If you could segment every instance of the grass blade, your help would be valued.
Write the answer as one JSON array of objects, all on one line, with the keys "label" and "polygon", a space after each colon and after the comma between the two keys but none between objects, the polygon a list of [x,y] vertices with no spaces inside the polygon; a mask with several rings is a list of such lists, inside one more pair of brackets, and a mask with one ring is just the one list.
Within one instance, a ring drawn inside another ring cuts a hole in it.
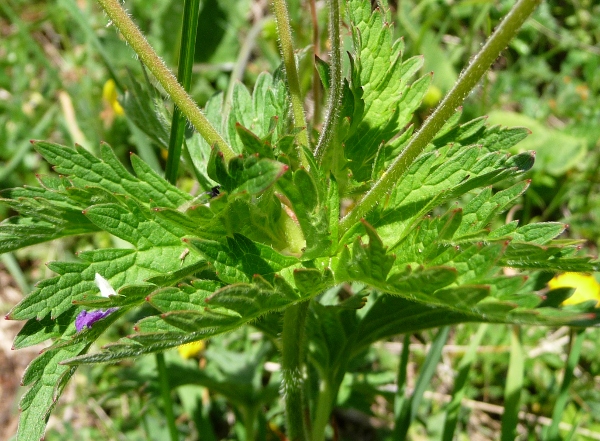
[{"label": "grass blade", "polygon": [[552,417],[552,423],[547,432],[545,439],[549,441],[559,441],[561,438],[559,432],[559,425],[561,421],[563,412],[569,400],[569,389],[574,376],[574,371],[578,363],[586,333],[581,330],[576,331],[571,328],[570,335],[570,352],[566,363],[563,381],[561,385],[560,392],[554,407]]},{"label": "grass blade", "polygon": [[441,328],[433,341],[418,378],[412,395],[409,400],[403,403],[401,412],[395,422],[395,435],[394,439],[399,440],[405,439],[410,425],[415,418],[420,404],[426,389],[430,383],[442,353],[442,350],[447,340],[450,328],[449,325]]},{"label": "grass blade", "polygon": [[504,412],[502,416],[501,441],[511,441],[515,439],[518,421],[519,405],[524,375],[524,356],[521,339],[521,332],[520,327],[515,325],[512,329],[511,338],[511,344],[509,365],[506,384],[504,394]]},{"label": "grass blade", "polygon": [[479,328],[475,336],[472,340],[465,355],[463,357],[458,367],[458,374],[455,383],[451,401],[447,407],[442,441],[452,441],[456,427],[462,399],[463,399],[471,367],[475,359],[479,345],[488,328],[488,324],[482,324]]},{"label": "grass blade", "polygon": [[[177,79],[182,85],[185,91],[189,92],[191,84],[192,68],[194,60],[195,46],[200,5],[200,0],[185,0],[184,5],[183,20]],[[185,120],[178,106],[174,106],[169,143],[169,150],[166,167],[165,174],[166,179],[171,183],[175,183],[177,175],[185,129]]]}]

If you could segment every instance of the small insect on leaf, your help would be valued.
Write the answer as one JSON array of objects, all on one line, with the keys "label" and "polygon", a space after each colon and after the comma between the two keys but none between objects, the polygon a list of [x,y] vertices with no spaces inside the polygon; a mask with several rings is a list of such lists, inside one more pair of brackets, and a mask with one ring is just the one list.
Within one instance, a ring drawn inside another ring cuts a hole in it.
[{"label": "small insect on leaf", "polygon": [[185,258],[186,258],[190,251],[187,247],[180,255],[179,258],[181,261],[180,265],[183,265]]}]

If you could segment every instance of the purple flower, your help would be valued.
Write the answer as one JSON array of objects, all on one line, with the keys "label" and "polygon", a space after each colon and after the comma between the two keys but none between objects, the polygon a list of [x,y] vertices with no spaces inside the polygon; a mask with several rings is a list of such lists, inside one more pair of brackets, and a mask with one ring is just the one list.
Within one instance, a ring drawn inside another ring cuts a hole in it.
[{"label": "purple flower", "polygon": [[81,332],[85,328],[91,328],[94,323],[106,317],[119,308],[110,308],[106,310],[96,310],[89,312],[85,310],[81,311],[78,315],[76,319],[75,324],[77,332]]},{"label": "purple flower", "polygon": [[[91,328],[94,323],[106,317],[119,308],[114,307],[106,310],[96,310],[88,312],[89,311],[84,310],[79,313],[76,319],[75,324],[77,332],[81,332],[85,328]],[[102,297],[108,297],[113,295],[117,295],[115,291],[107,280],[103,278],[100,274],[96,273],[95,276],[95,282],[99,289]]]}]

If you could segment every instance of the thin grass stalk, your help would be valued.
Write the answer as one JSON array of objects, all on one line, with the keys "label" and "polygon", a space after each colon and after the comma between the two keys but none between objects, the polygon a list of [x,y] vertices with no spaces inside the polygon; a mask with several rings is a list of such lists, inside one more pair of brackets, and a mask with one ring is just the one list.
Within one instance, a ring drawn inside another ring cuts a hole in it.
[{"label": "thin grass stalk", "polygon": [[167,370],[163,353],[157,353],[156,358],[161,396],[170,436],[171,441],[179,441],[179,436],[176,424],[173,409],[173,403],[171,397],[171,392]]},{"label": "thin grass stalk", "polygon": [[408,408],[408,398],[406,394],[407,373],[410,351],[410,334],[405,334],[403,341],[402,350],[400,355],[397,379],[397,388],[394,401],[394,407],[395,427],[394,432],[396,440],[398,434],[401,430],[400,428],[406,412]]},{"label": "thin grass stalk", "polygon": [[443,348],[448,338],[450,327],[445,326],[440,328],[439,332],[434,339],[422,367],[412,395],[408,401],[404,405],[399,417],[396,419],[395,436],[395,440],[405,440],[408,429],[416,417],[418,409],[426,389],[430,384],[438,363],[441,357]]},{"label": "thin grass stalk", "polygon": [[511,441],[515,440],[517,431],[519,407],[524,378],[524,355],[521,338],[521,330],[518,325],[512,325],[510,357],[504,394],[504,410],[501,421],[501,441]]},{"label": "thin grass stalk", "polygon": [[[200,0],[185,0],[184,5],[182,29],[178,68],[177,79],[187,93],[191,88],[192,69],[194,60],[195,46],[200,6]],[[165,178],[173,184],[175,184],[180,160],[185,130],[185,120],[178,106],[175,104],[172,120],[167,161],[165,172]]]},{"label": "thin grass stalk", "polygon": [[564,375],[559,394],[554,407],[552,415],[552,423],[548,429],[547,435],[545,439],[548,441],[557,441],[561,440],[559,430],[559,426],[561,422],[563,413],[569,401],[569,390],[574,377],[574,371],[579,361],[584,340],[585,340],[585,334],[584,330],[578,330],[570,329],[569,342],[570,349],[568,358],[565,367]]},{"label": "thin grass stalk", "polygon": [[467,352],[463,357],[458,367],[458,374],[455,381],[451,402],[447,405],[442,441],[452,441],[454,438],[454,433],[456,429],[458,418],[462,400],[464,398],[468,379],[471,368],[476,356],[480,343],[488,328],[488,324],[481,324],[477,332],[470,342]]}]

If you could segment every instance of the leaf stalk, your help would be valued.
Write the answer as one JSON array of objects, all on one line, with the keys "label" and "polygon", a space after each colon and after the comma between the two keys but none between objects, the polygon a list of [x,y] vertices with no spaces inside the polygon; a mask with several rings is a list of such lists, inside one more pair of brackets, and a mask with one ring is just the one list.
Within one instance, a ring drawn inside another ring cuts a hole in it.
[{"label": "leaf stalk", "polygon": [[309,300],[286,308],[284,313],[281,350],[282,356],[283,390],[285,405],[287,425],[287,434],[290,441],[308,441],[305,414],[306,409],[303,404],[304,362],[305,324],[308,311]]},{"label": "leaf stalk", "polygon": [[319,164],[322,164],[324,158],[330,151],[332,146],[334,145],[335,131],[339,117],[339,106],[342,100],[342,57],[340,37],[340,13],[339,0],[330,0],[330,38],[332,47],[330,68],[331,76],[331,87],[326,116],[325,121],[314,154]]},{"label": "leaf stalk", "polygon": [[284,64],[288,86],[290,94],[294,124],[297,129],[303,129],[296,135],[299,142],[298,151],[302,165],[308,170],[309,164],[302,149],[302,145],[310,147],[307,131],[307,124],[305,116],[297,66],[296,62],[289,16],[285,0],[272,0],[272,7],[276,22],[282,59]]}]

